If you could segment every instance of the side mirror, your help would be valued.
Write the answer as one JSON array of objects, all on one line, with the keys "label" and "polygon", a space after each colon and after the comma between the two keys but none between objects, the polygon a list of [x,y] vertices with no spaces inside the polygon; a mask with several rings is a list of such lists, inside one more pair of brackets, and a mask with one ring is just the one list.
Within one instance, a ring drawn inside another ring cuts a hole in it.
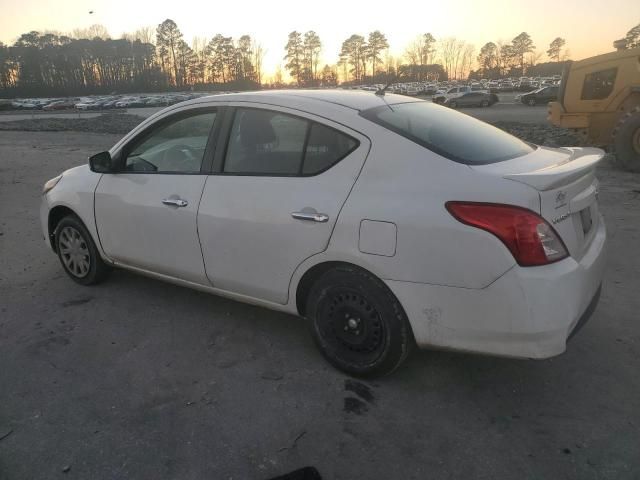
[{"label": "side mirror", "polygon": [[114,165],[110,154],[107,150],[89,157],[89,164],[91,171],[98,173],[111,173],[115,171],[115,165]]}]

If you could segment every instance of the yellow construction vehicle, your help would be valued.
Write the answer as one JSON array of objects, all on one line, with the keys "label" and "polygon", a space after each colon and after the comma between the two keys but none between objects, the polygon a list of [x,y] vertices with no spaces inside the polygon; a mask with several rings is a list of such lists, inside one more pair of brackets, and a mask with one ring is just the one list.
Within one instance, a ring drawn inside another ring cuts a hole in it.
[{"label": "yellow construction vehicle", "polygon": [[622,167],[631,171],[640,172],[640,47],[628,49],[624,40],[613,42],[617,51],[569,63],[564,71],[559,90],[557,101],[549,104],[548,119],[554,125],[574,130],[583,136],[585,142],[595,146],[610,147],[615,151],[617,160]]}]

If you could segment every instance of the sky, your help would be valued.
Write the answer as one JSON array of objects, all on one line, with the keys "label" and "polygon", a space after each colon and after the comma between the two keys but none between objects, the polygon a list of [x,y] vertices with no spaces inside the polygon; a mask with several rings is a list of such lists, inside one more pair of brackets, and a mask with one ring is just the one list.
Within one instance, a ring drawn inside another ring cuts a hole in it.
[{"label": "sky", "polygon": [[477,51],[485,42],[503,40],[507,42],[524,30],[531,35],[538,52],[545,52],[550,42],[558,36],[565,38],[572,60],[613,51],[612,43],[640,21],[640,0],[441,0],[436,2],[407,0],[402,2],[337,0],[255,0],[227,1],[217,0],[184,2],[172,0],[0,0],[0,41],[11,44],[22,33],[34,30],[70,32],[75,28],[85,28],[96,23],[104,25],[115,39],[144,26],[155,26],[167,18],[175,20],[189,44],[195,36],[210,38],[218,33],[236,38],[246,33],[259,41],[267,51],[264,61],[265,74],[270,75],[282,63],[288,32],[313,30],[318,33],[323,43],[322,63],[336,63],[342,42],[355,32],[366,37],[370,31],[381,30],[388,38],[391,55],[400,56],[418,34],[429,32],[437,39],[452,37],[474,44]]}]

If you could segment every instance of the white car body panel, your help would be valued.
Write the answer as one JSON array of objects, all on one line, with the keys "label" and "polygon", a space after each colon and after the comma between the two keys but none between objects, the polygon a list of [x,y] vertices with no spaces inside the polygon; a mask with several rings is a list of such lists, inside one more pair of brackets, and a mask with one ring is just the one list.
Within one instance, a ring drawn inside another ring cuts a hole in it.
[{"label": "white car body panel", "polygon": [[[223,105],[255,106],[304,116],[346,132],[361,142],[360,148],[325,172],[313,177],[264,177],[221,175],[96,174],[85,166],[70,170],[42,200],[42,229],[48,237],[48,215],[52,207],[63,205],[77,213],[92,234],[105,259],[149,276],[274,309],[298,314],[297,288],[306,272],[324,262],[345,262],[364,268],[385,282],[405,308],[418,345],[528,358],[543,358],[563,352],[568,336],[598,290],[604,271],[606,231],[596,203],[597,183],[593,170],[600,151],[548,149],[540,148],[522,158],[473,167],[451,161],[359,116],[357,111],[339,103],[352,101],[368,108],[387,101],[400,103],[416,101],[390,94],[383,98],[367,92],[298,92],[255,93],[198,98],[163,110],[144,121],[109,151],[113,157],[142,129],[166,116],[196,107]],[[571,255],[556,263],[540,267],[520,267],[505,246],[488,232],[459,223],[443,207],[448,200],[512,204],[540,213],[552,224],[559,190],[563,191],[567,202],[556,210],[561,217],[572,209],[566,220],[555,224]],[[291,213],[309,206],[331,217],[327,224],[292,220]],[[176,211],[160,203],[168,195],[188,196],[189,208]],[[594,227],[580,238],[577,212],[590,208]],[[136,246],[125,244],[133,228]],[[97,205],[94,218],[93,192],[96,188]]]},{"label": "white car body panel", "polygon": [[[115,262],[144,269],[198,283],[207,284],[198,237],[196,219],[199,202],[207,175],[159,175],[139,173],[117,173],[103,176],[95,191],[95,214],[99,237],[104,253]],[[188,201],[188,206],[181,208],[163,204],[162,199],[179,198]]]},{"label": "white car body panel", "polygon": [[587,254],[578,262],[571,257],[550,265],[532,268],[514,267],[492,284],[483,289],[465,289],[415,283],[391,281],[385,282],[400,300],[410,319],[415,338],[419,346],[440,348],[521,358],[547,358],[565,352],[567,339],[597,293],[603,277],[606,261],[604,250],[606,235],[604,222],[600,220],[596,234]]},{"label": "white car body panel", "polygon": [[55,187],[47,195],[43,195],[40,209],[41,225],[46,244],[51,248],[48,226],[48,215],[55,207],[64,207],[73,211],[83,222],[93,237],[98,239],[94,214],[94,191],[100,179],[100,175],[90,171],[88,164],[69,169],[64,172],[62,178]]},{"label": "white car body panel", "polygon": [[[298,265],[307,258],[326,249],[340,211],[361,170],[370,148],[370,143],[367,137],[333,122],[294,110],[271,106],[271,110],[287,113],[323,123],[357,139],[360,143],[357,149],[330,169],[318,175],[306,177],[249,176],[237,175],[210,175],[207,180],[198,215],[198,227],[207,274],[214,287],[283,304],[288,301],[288,286],[292,275]],[[311,222],[292,218],[292,213],[309,210],[328,215],[329,219],[326,223]],[[229,105],[257,108],[265,105],[257,103],[233,103]]]}]

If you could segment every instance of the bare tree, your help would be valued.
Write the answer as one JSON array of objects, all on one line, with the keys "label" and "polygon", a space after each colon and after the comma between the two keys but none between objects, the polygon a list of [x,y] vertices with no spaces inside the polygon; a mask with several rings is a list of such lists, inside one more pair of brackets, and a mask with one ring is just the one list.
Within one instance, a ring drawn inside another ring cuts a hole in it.
[{"label": "bare tree", "polygon": [[303,43],[304,56],[303,65],[303,73],[306,78],[306,83],[313,85],[315,85],[317,78],[317,71],[320,53],[322,49],[322,44],[319,36],[313,31],[309,31],[304,34]]},{"label": "bare tree", "polygon": [[105,26],[98,24],[94,24],[86,28],[77,28],[73,30],[71,37],[77,39],[89,39],[100,38],[104,40],[111,38]]},{"label": "bare tree", "polygon": [[446,72],[449,78],[458,78],[461,61],[465,45],[465,42],[459,40],[454,37],[450,37],[443,40],[440,45],[440,53],[442,60],[444,69]]},{"label": "bare tree", "polygon": [[543,52],[539,52],[533,51],[528,54],[526,58],[526,64],[527,68],[534,66],[539,62],[543,55]]},{"label": "bare tree", "polygon": [[260,85],[262,84],[262,65],[264,57],[267,52],[259,42],[254,39],[252,44],[253,58],[253,62],[256,78],[255,77],[256,82]]},{"label": "bare tree", "polygon": [[462,63],[460,73],[460,78],[467,79],[472,69],[474,60],[475,52],[475,46],[467,43],[464,47],[462,54]]}]

